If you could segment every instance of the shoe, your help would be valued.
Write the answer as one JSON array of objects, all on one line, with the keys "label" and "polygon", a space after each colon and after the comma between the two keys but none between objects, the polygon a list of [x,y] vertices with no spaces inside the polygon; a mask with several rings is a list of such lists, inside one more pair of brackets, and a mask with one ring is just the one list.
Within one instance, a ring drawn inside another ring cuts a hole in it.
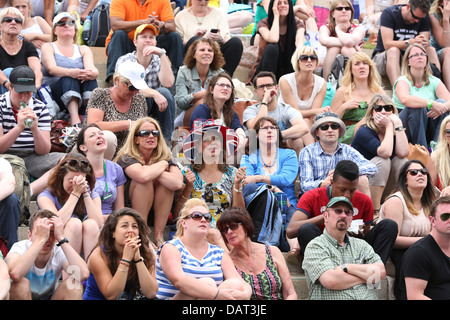
[{"label": "shoe", "polygon": [[294,264],[299,264],[300,262],[300,249],[298,248],[292,248],[294,249],[290,249],[287,255],[287,259],[286,257],[287,262]]}]

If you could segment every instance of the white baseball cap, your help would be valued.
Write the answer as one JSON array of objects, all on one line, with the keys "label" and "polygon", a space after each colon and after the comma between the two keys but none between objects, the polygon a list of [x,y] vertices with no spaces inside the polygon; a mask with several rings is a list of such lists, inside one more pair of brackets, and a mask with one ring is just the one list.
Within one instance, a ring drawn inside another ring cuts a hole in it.
[{"label": "white baseball cap", "polygon": [[[53,22],[53,27],[55,27],[55,26],[58,22],[64,18],[67,18],[73,21],[74,22],[76,22],[76,20],[74,16],[73,16],[68,12],[62,12],[60,13],[54,17]],[[75,28],[77,27],[75,23]]]},{"label": "white baseball cap", "polygon": [[135,88],[140,90],[143,89],[150,89],[144,79],[145,77],[145,68],[140,64],[131,60],[127,60],[119,64],[116,71],[122,76],[128,79]]}]

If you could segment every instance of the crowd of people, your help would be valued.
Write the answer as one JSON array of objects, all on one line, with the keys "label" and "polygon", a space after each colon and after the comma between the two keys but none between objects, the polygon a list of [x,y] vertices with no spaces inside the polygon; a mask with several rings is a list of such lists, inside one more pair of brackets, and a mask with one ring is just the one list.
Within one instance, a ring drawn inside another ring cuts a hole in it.
[{"label": "crowd of people", "polygon": [[[235,11],[227,1],[190,0],[174,10],[169,0],[55,1],[12,0],[0,3],[0,117],[0,299],[173,300],[297,300],[287,263],[295,262],[304,270],[310,300],[376,300],[379,283],[389,275],[393,281],[393,299],[450,299],[450,88],[448,48],[450,44],[450,0],[412,0],[372,1],[330,0],[325,9],[307,0],[258,0]],[[91,11],[105,1],[109,6],[111,29],[106,40],[107,71],[101,75],[95,65],[92,50],[78,40],[79,26]],[[255,90],[250,105],[243,110],[236,109],[235,74],[246,46],[231,30],[240,30],[254,23],[251,45],[257,48],[254,65],[244,82]],[[77,132],[66,152],[55,152],[50,141],[54,120],[65,120]],[[28,239],[18,241],[17,230],[22,221],[29,225]],[[339,59],[343,58],[338,87],[331,85]],[[376,44],[371,57],[361,49],[370,37]],[[27,217],[29,199],[35,197],[38,210]],[[46,103],[49,91],[58,110],[51,109]],[[110,86],[100,88],[97,81],[103,75]],[[164,231],[168,225],[174,232],[168,239]],[[391,87],[382,87],[385,75]],[[328,18],[321,19],[326,8]]]}]

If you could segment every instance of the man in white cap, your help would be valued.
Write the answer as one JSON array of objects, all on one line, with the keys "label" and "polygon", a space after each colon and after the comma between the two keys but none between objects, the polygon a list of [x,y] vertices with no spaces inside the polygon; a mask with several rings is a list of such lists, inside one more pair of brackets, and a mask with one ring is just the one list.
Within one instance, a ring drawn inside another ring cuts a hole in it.
[{"label": "man in white cap", "polygon": [[148,115],[158,120],[162,128],[164,138],[169,142],[174,128],[175,104],[175,100],[169,89],[173,86],[175,79],[171,69],[171,64],[166,54],[166,50],[158,47],[156,38],[159,34],[159,30],[154,24],[143,24],[136,28],[133,44],[136,46],[136,50],[121,57],[117,60],[116,69],[122,63],[126,61],[133,61],[142,65],[145,69],[145,80],[149,88],[139,91],[146,97],[148,109]]},{"label": "man in white cap", "polygon": [[346,130],[345,125],[338,115],[332,112],[323,112],[315,117],[315,122],[311,127],[310,134],[318,141],[309,145],[302,149],[299,155],[299,171],[301,194],[314,188],[324,187],[330,184],[335,166],[340,160],[351,160],[358,165],[360,176],[358,183],[358,190],[370,196],[370,191],[368,177],[373,175],[378,172],[376,165],[363,157],[359,152],[349,145],[339,143],[338,139],[344,135]]}]

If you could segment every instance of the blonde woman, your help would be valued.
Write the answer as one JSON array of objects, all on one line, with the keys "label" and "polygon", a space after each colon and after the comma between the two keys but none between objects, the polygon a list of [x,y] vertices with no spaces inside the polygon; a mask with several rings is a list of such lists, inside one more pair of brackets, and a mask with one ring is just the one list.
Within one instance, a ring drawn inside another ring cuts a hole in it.
[{"label": "blonde woman", "polygon": [[438,143],[435,149],[431,154],[431,158],[433,162],[433,167],[434,169],[432,175],[433,183],[438,189],[442,191],[442,196],[450,194],[450,170],[449,172],[450,164],[450,116],[448,116],[443,119],[439,132],[439,138]]},{"label": "blonde woman", "polygon": [[156,273],[159,289],[157,295],[158,299],[218,300],[248,300],[252,293],[251,287],[238,274],[230,257],[223,249],[207,242],[206,238],[212,217],[206,204],[203,200],[194,198],[187,201],[181,211],[177,226],[177,232],[174,239],[163,244],[157,253]]},{"label": "blonde woman", "polygon": [[182,174],[177,165],[171,161],[171,153],[162,134],[161,128],[156,120],[150,117],[146,117],[138,120],[131,128],[127,139],[124,146],[119,150],[115,160],[123,169],[127,178],[127,182],[125,185],[125,206],[133,208],[147,221],[150,210],[153,209],[154,215],[154,238],[156,246],[163,244],[163,231],[172,208],[175,191],[182,187],[183,179]]},{"label": "blonde woman", "polygon": [[347,127],[346,134],[339,141],[350,144],[353,139],[354,135],[358,129],[363,123],[366,113],[368,104],[376,93],[385,93],[381,85],[380,77],[374,63],[366,53],[362,52],[356,52],[348,61],[341,81],[341,85],[334,95],[331,105],[331,111],[337,114],[343,120]]}]

